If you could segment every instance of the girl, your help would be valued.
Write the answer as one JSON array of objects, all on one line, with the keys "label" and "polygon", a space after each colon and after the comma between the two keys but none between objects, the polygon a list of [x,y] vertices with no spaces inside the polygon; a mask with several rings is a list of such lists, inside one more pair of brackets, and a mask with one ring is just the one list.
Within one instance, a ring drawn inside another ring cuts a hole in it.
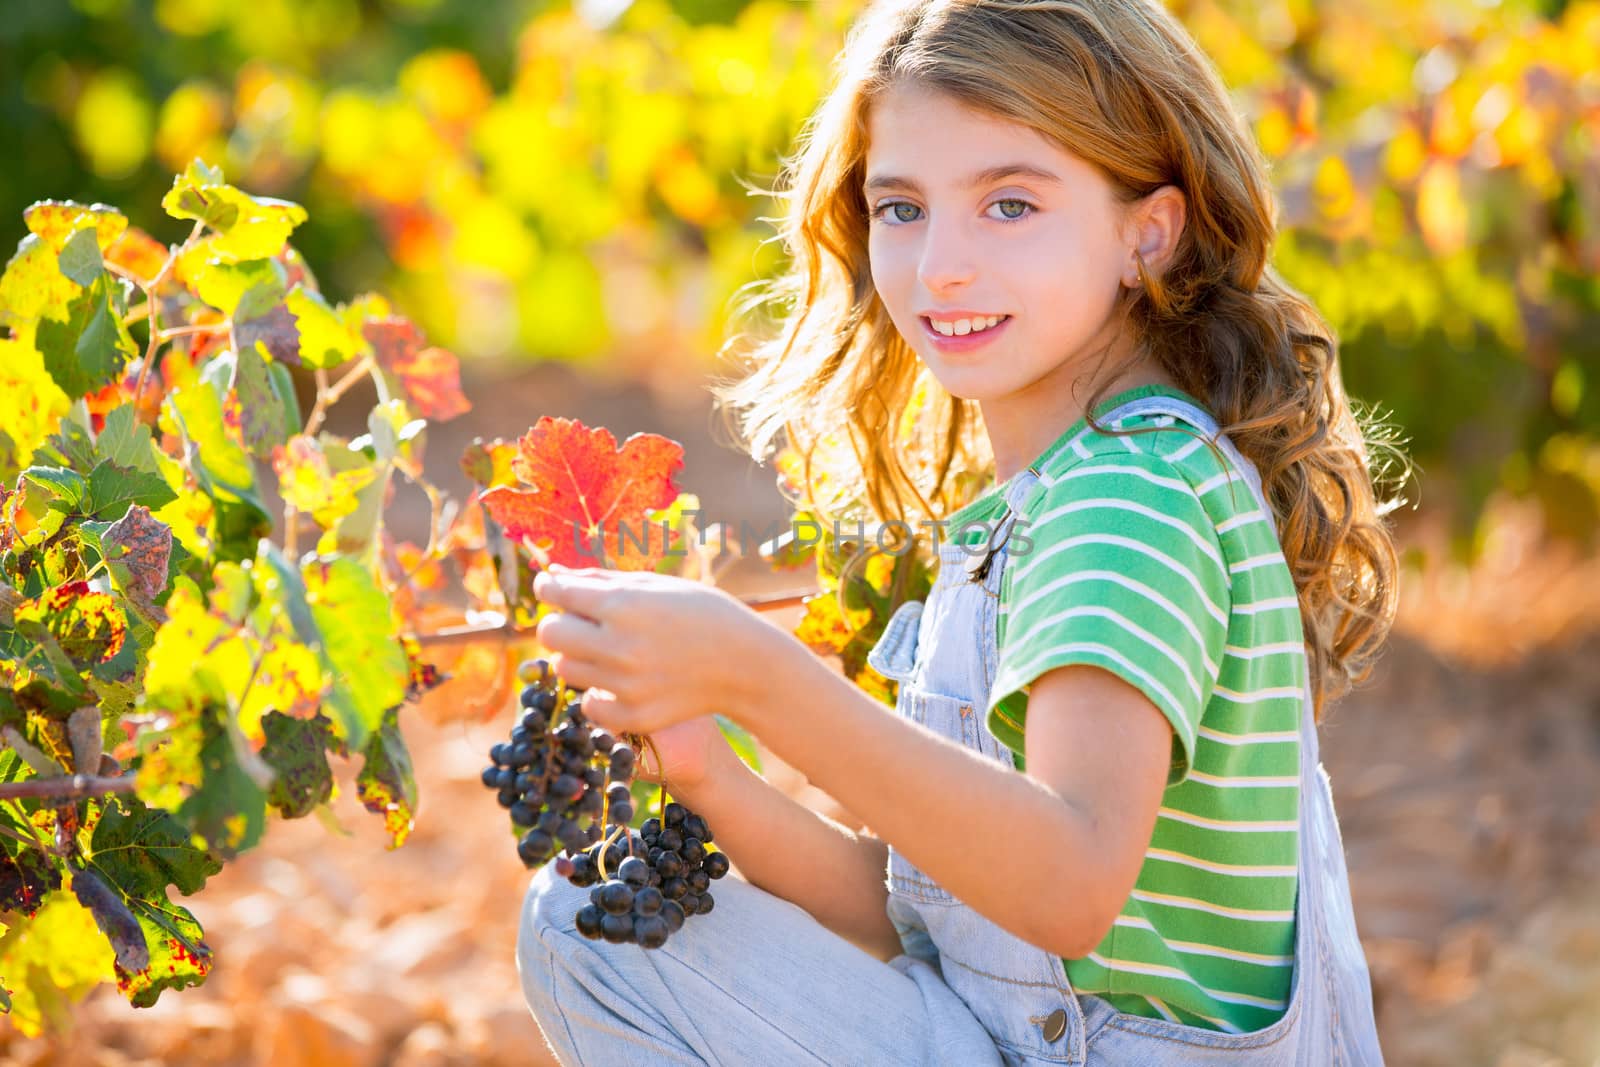
[{"label": "girl", "polygon": [[[536,595],[555,608],[537,632],[594,720],[614,730],[654,733],[676,794],[706,818],[748,882],[721,882],[715,913],[694,920],[657,952],[582,939],[572,922],[587,893],[542,869],[525,900],[517,955],[526,998],[560,1059],[571,1064],[1365,1064],[1381,1062],[1341,847],[1314,729],[1323,704],[1361,673],[1393,616],[1395,560],[1326,326],[1266,265],[1275,223],[1265,167],[1212,68],[1157,0],[885,0],[862,15],[789,174],[790,317],[749,378],[727,390],[759,458],[782,429],[806,458],[809,496],[839,514],[906,520],[922,515],[979,536],[938,546],[938,578],[928,600],[900,606],[871,662],[899,684],[894,716],[792,638],[720,591],[666,576],[552,568],[535,579]],[[872,827],[857,834],[789,800],[741,765],[706,714],[725,712]],[[993,485],[963,501],[959,473],[989,469]],[[843,424],[852,450],[847,464],[821,444]],[[923,423],[903,433],[911,397],[926,392]]]}]

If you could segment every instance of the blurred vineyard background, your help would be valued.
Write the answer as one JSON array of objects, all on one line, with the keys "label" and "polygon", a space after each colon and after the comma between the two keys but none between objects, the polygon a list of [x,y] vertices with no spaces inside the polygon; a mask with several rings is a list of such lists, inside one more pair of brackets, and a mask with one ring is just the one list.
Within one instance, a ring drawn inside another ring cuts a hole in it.
[{"label": "blurred vineyard background", "polygon": [[[1325,736],[1387,1043],[1393,1063],[1600,1064],[1600,656],[1600,3],[1577,0],[1171,0],[1224,75],[1273,164],[1283,209],[1278,269],[1317,303],[1341,336],[1347,387],[1403,429],[1416,470],[1398,521],[1408,564],[1401,631],[1374,682],[1335,710]],[[687,446],[684,483],[717,519],[765,521],[782,513],[771,475],[718,443],[706,394],[736,289],[781,265],[770,221],[783,207],[762,193],[824,86],[857,0],[521,0],[55,0],[7,3],[0,24],[0,113],[9,157],[0,171],[0,240],[23,237],[22,208],[44,197],[116,204],[161,241],[181,242],[188,227],[158,214],[161,194],[194,156],[221,166],[233,185],[305,204],[312,219],[294,238],[331,299],[377,289],[462,359],[471,415],[434,434],[427,464],[442,486],[465,492],[454,462],[469,436],[514,436],[544,413],[671,435]],[[15,1063],[535,1063],[543,1052],[517,992],[509,955],[522,876],[475,785],[478,764],[499,724],[449,720],[415,726],[422,805],[414,841],[393,855],[352,820],[359,841],[340,842],[322,825],[283,825],[195,906],[225,961],[206,985],[134,1014],[110,989],[58,1012],[71,1035],[24,1037],[0,1021],[0,1055]],[[751,589],[775,578],[736,572]]]}]

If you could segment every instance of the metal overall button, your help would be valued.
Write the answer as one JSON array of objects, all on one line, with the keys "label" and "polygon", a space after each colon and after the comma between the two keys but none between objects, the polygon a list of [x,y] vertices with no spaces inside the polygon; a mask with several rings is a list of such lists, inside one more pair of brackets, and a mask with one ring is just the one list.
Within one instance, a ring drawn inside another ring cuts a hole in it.
[{"label": "metal overall button", "polygon": [[1065,1009],[1058,1008],[1044,1017],[1034,1016],[1029,1020],[1039,1023],[1044,1039],[1048,1042],[1055,1042],[1062,1037],[1066,1029],[1068,1016]]},{"label": "metal overall button", "polygon": [[[966,567],[969,582],[982,583],[986,581],[996,555],[1009,541],[1017,516],[1008,502],[1002,518],[998,521],[988,537],[983,555],[970,557]],[[1042,474],[1031,465],[1027,471],[1032,473],[1036,479],[1042,479]],[[1004,535],[997,543],[996,538],[1001,532],[1004,528]]]}]

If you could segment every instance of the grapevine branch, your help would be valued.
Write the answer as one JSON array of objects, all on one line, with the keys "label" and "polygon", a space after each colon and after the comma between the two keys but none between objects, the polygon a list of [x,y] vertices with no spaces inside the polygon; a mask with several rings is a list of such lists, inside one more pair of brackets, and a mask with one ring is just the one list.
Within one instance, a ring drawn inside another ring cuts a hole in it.
[{"label": "grapevine branch", "polygon": [[[532,632],[532,628],[517,627],[508,621],[498,623],[449,627],[436,631],[414,635],[420,646],[428,647],[447,647],[484,640],[499,639],[505,642]],[[742,603],[759,611],[770,611],[799,605],[820,591],[816,589],[802,589],[749,597],[740,597]]]},{"label": "grapevine branch", "polygon": [[34,778],[15,782],[0,783],[0,800],[28,798],[46,798],[70,800],[113,793],[132,792],[136,787],[135,775],[113,777],[77,774],[77,775]]}]

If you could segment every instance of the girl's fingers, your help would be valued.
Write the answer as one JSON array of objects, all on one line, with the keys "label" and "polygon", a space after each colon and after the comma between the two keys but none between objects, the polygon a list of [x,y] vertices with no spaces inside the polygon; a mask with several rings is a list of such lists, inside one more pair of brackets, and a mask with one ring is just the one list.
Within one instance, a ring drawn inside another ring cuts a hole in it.
[{"label": "girl's fingers", "polygon": [[536,625],[535,634],[538,641],[552,652],[564,654],[598,664],[611,660],[610,641],[598,623],[582,616],[559,611],[547,615]]},{"label": "girl's fingers", "polygon": [[565,685],[575,688],[588,690],[589,688],[603,685],[613,673],[605,668],[602,664],[566,653],[555,653],[551,658],[552,669],[561,679]]},{"label": "girl's fingers", "polygon": [[554,571],[546,570],[534,575],[533,592],[539,601],[566,612],[571,612],[604,622],[605,608],[613,588],[612,582],[606,579],[570,570]]},{"label": "girl's fingers", "polygon": [[614,693],[600,688],[590,688],[582,696],[581,707],[585,715],[591,720],[616,733],[627,732],[633,730],[632,716],[629,710]]}]

